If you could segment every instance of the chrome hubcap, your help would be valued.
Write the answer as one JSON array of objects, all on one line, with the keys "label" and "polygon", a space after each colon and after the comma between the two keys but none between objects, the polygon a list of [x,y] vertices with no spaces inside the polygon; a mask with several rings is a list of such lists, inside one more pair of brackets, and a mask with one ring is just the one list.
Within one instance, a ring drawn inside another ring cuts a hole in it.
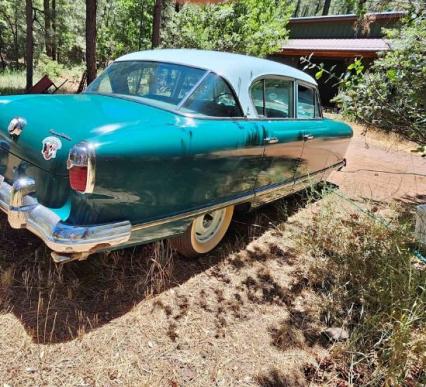
[{"label": "chrome hubcap", "polygon": [[196,240],[200,243],[205,243],[209,241],[215,237],[220,229],[225,218],[226,209],[221,209],[204,215],[197,218],[194,222],[194,228]]}]

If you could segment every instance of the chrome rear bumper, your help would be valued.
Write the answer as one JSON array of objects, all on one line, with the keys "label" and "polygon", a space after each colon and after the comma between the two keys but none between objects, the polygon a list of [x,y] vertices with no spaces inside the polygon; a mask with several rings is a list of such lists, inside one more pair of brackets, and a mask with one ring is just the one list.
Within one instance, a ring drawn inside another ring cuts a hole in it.
[{"label": "chrome rear bumper", "polygon": [[9,223],[14,229],[25,228],[41,238],[48,247],[53,250],[52,256],[55,261],[60,262],[75,259],[83,259],[97,250],[111,248],[127,242],[131,234],[131,223],[127,221],[100,225],[80,226],[68,225],[62,222],[58,215],[50,209],[38,203],[37,199],[29,195],[35,192],[35,183],[32,178],[24,177],[17,180],[11,185],[4,181],[4,177],[0,174],[0,209],[7,214]]}]

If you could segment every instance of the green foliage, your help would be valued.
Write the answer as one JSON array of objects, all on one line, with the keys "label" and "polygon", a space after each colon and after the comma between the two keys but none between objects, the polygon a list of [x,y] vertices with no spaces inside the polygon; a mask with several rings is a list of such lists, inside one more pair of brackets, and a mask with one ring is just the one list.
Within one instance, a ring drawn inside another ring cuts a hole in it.
[{"label": "green foliage", "polygon": [[100,20],[97,39],[98,45],[98,54],[100,62],[105,64],[110,60],[129,52],[151,48],[152,14],[155,0],[118,0],[108,1],[104,0],[100,9]]},{"label": "green foliage", "polygon": [[45,54],[41,54],[38,63],[37,68],[39,72],[43,75],[47,75],[49,78],[53,79],[59,77],[64,70],[64,66],[56,61],[53,60],[46,55]]},{"label": "green foliage", "polygon": [[219,4],[199,5],[185,4],[179,12],[172,15],[163,32],[163,47],[193,48],[235,52],[260,56],[265,56],[278,50],[282,42],[287,36],[286,26],[292,11],[293,7],[288,5],[285,1],[277,2],[273,0],[237,0]]},{"label": "green foliage", "polygon": [[356,76],[352,77],[341,83],[341,90],[336,100],[345,115],[367,125],[373,125],[384,130],[395,132],[408,139],[418,142],[423,145],[426,143],[426,19],[418,18],[400,30],[391,30],[387,32],[393,49],[375,61],[369,71],[364,75],[356,71]]}]

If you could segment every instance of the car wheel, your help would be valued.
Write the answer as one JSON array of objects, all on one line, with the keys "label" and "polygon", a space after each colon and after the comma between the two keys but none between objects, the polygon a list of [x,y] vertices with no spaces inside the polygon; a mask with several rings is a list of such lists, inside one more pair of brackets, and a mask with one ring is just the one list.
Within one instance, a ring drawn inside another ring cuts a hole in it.
[{"label": "car wheel", "polygon": [[230,206],[225,208],[210,212],[202,215],[194,219],[192,223],[188,228],[185,233],[171,241],[173,247],[184,256],[189,258],[208,253],[216,247],[223,238],[227,231],[231,222],[234,210],[234,206]]}]

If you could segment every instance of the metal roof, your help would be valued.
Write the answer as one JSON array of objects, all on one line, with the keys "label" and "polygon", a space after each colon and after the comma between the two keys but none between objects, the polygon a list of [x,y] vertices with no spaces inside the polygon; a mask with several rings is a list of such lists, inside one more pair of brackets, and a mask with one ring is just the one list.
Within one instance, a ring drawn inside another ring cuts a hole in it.
[{"label": "metal roof", "polygon": [[[296,17],[290,18],[289,22],[290,24],[305,23],[332,22],[337,21],[354,21],[358,20],[359,16],[355,14],[341,14],[339,15],[327,15]],[[407,15],[407,12],[403,11],[388,11],[390,12],[370,13],[366,13],[364,16],[368,18],[374,18],[374,20],[387,19],[399,19]]]},{"label": "metal roof", "polygon": [[316,85],[316,81],[309,75],[293,67],[269,60],[244,55],[213,51],[189,49],[159,49],[137,52],[125,55],[115,61],[123,61],[140,60],[172,63],[195,67],[209,70],[218,74],[228,81],[235,91],[240,101],[242,107],[244,111],[248,116],[255,115],[249,93],[249,89],[254,79],[268,75],[273,75],[284,76],[304,81],[308,83]]},{"label": "metal roof", "polygon": [[390,49],[389,44],[383,39],[288,39],[282,47],[284,54],[286,49],[297,50],[311,50],[314,52],[323,50],[332,51],[336,50],[353,51],[374,51],[372,52],[386,51]]}]

